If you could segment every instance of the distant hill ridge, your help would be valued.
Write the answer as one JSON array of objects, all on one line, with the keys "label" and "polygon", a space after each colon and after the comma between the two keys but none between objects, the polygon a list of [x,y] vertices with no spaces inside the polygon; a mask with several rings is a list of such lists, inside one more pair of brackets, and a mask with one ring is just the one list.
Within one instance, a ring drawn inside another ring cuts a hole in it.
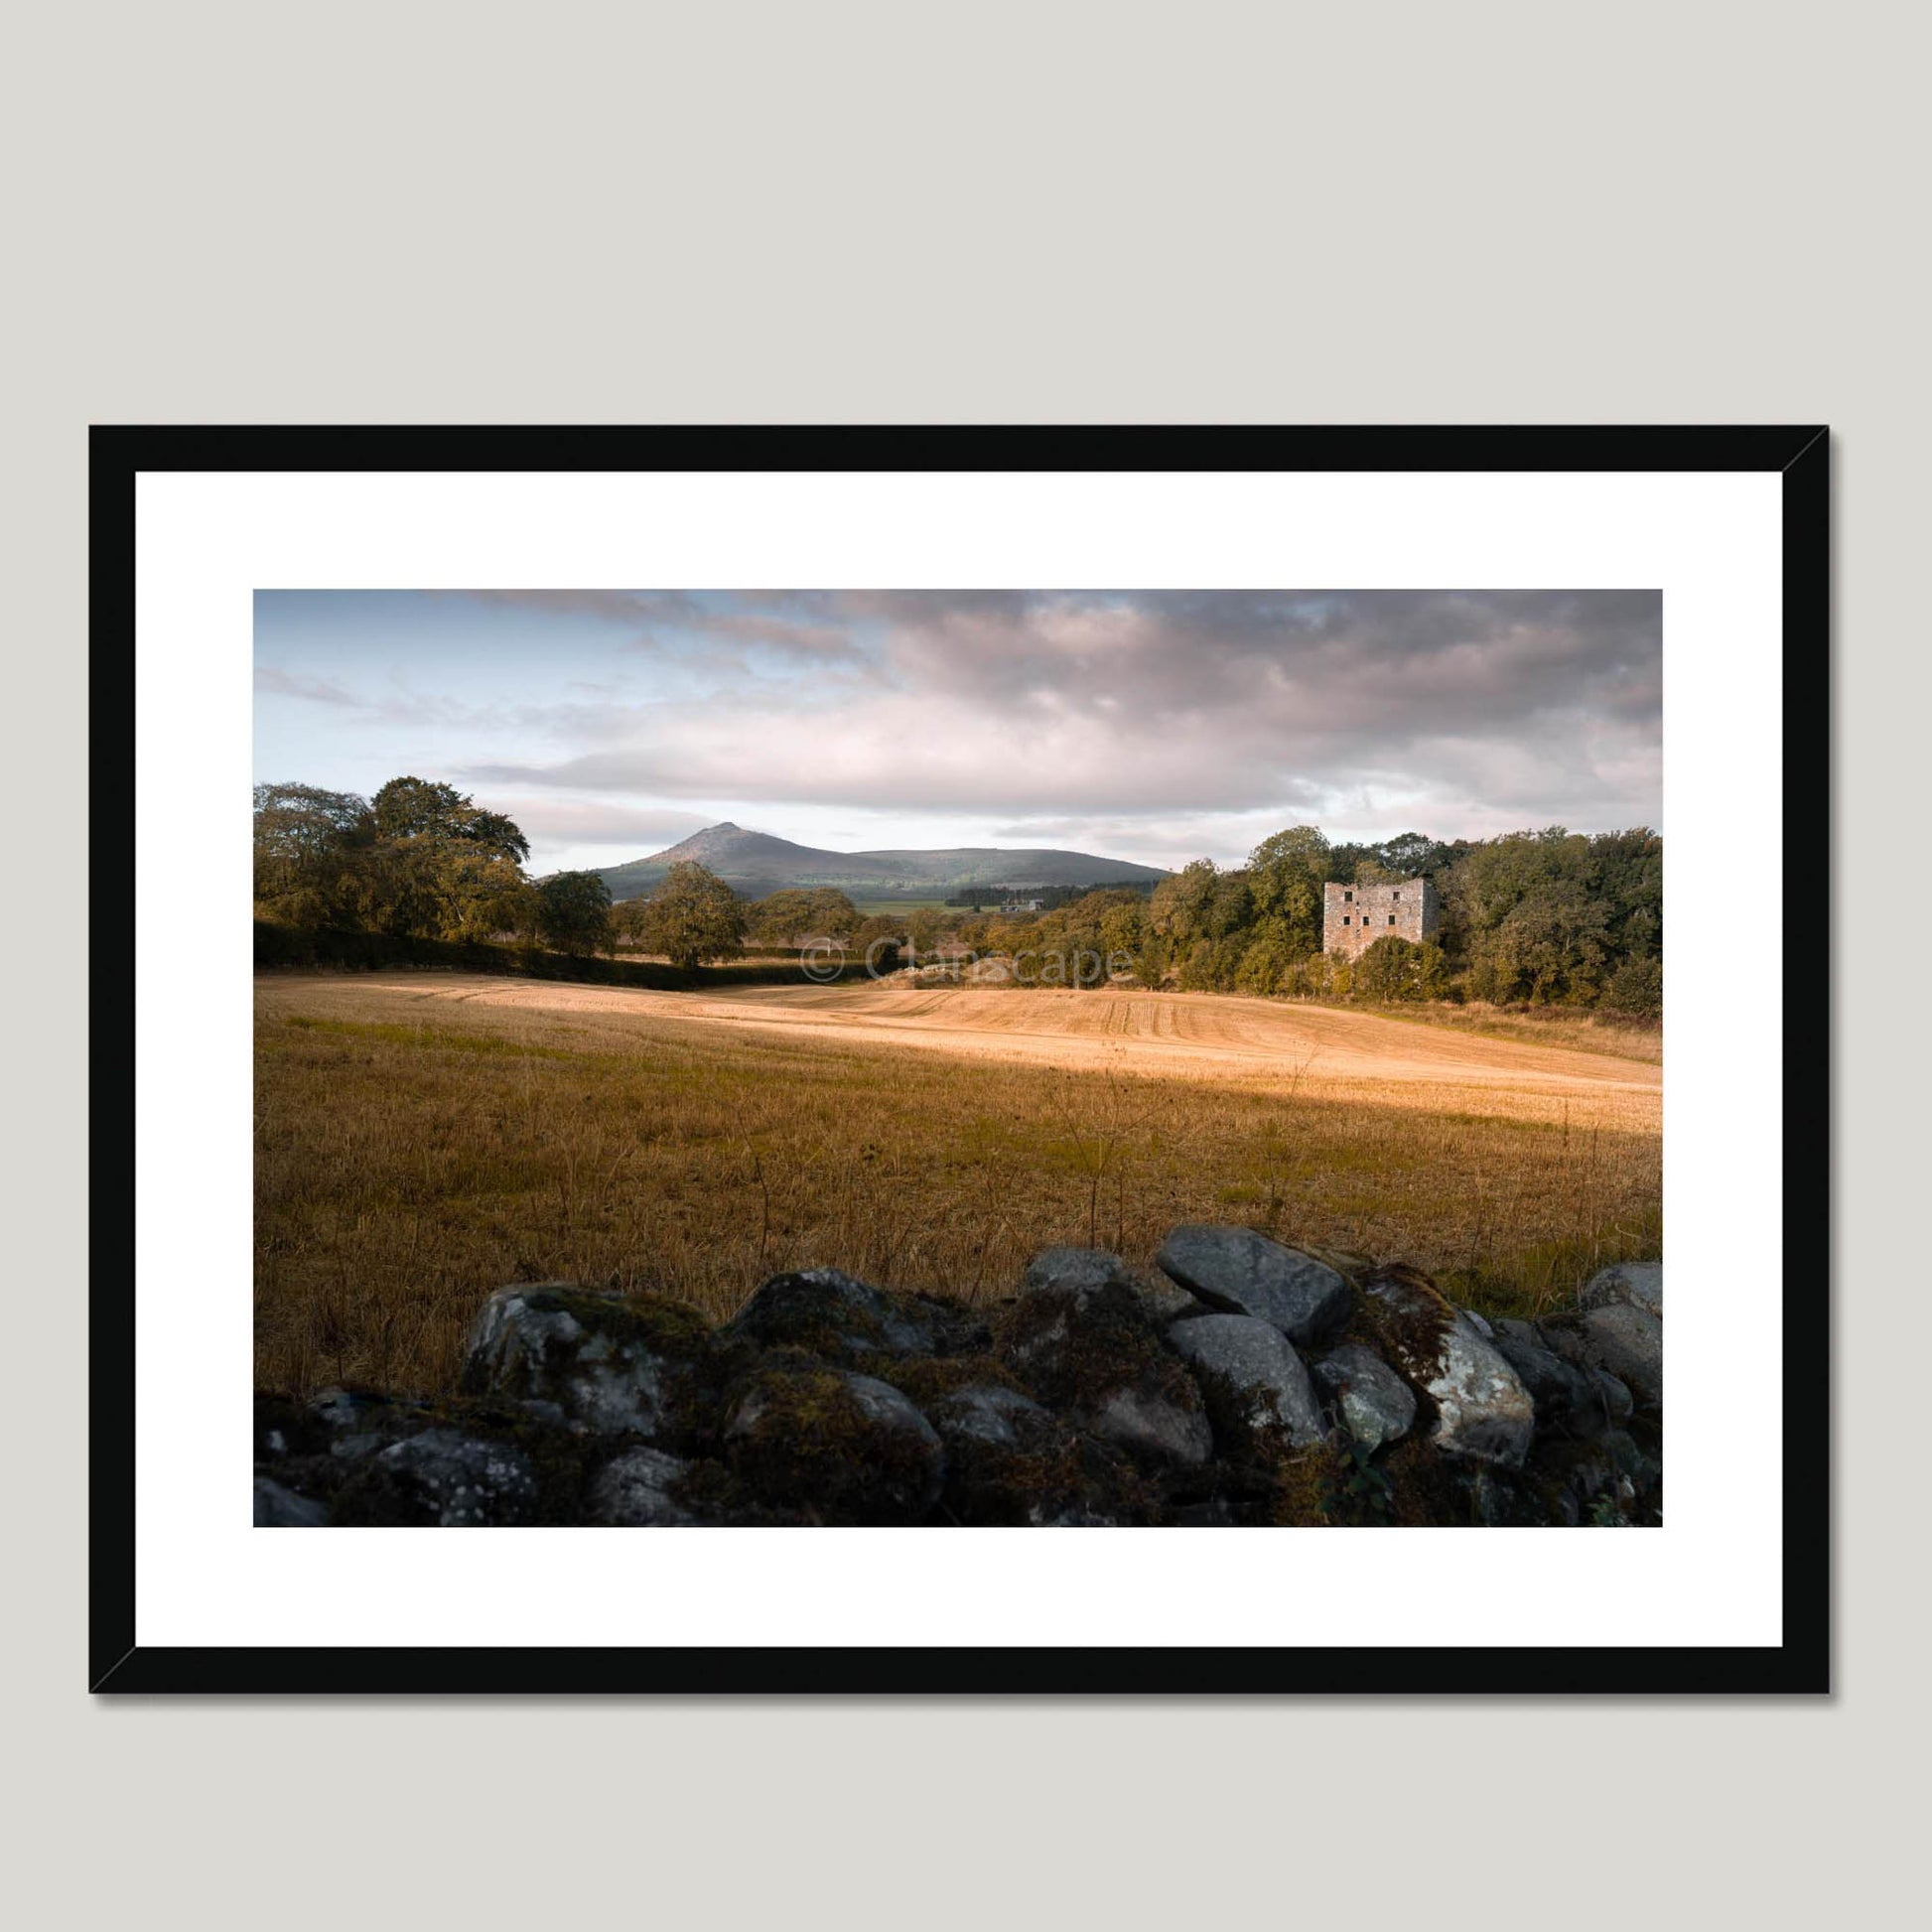
[{"label": "distant hill ridge", "polygon": [[827,886],[868,895],[940,896],[978,885],[1040,887],[1154,883],[1168,876],[1164,870],[1131,862],[1058,849],[956,848],[931,850],[889,850],[846,853],[814,848],[725,822],[705,828],[655,855],[599,871],[617,901],[646,894],[675,863],[695,861],[750,897],[788,888]]}]

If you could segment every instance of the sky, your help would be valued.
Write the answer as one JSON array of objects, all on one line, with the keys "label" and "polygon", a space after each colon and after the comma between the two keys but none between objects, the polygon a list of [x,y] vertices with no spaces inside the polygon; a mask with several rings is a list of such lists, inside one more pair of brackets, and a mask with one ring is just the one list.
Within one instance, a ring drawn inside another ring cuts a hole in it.
[{"label": "sky", "polygon": [[1061,847],[1173,868],[1201,855],[1232,865],[1276,829],[1313,823],[1338,842],[1415,831],[1451,839],[1561,823],[1579,831],[1661,825],[1661,596],[1649,591],[692,591],[257,592],[255,602],[255,778],[368,793],[395,774],[444,779],[516,820],[532,843],[531,870],[619,865],[722,820],[832,850],[985,845]]}]

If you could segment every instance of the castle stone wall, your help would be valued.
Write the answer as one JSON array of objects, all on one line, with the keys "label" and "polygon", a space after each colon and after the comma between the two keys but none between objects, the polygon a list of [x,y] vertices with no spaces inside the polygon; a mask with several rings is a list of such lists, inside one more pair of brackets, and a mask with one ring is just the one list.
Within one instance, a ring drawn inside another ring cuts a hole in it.
[{"label": "castle stone wall", "polygon": [[1324,889],[1323,951],[1355,958],[1377,938],[1394,936],[1417,942],[1436,939],[1440,926],[1440,900],[1432,881],[1425,879],[1407,879],[1370,886],[1346,886],[1330,882]]}]

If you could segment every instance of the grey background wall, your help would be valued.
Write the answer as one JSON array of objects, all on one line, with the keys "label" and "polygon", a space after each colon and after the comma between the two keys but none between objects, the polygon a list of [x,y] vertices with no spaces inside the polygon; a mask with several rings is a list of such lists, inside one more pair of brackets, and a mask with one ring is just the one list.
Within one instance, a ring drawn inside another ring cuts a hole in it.
[{"label": "grey background wall", "polygon": [[[1171,6],[227,6],[40,8],[8,29],[5,501],[10,812],[16,903],[78,920],[85,631],[84,426],[89,420],[1830,421],[1838,428],[1841,900],[1892,866],[1925,687],[1921,532],[1926,512],[1923,14],[1881,5],[1313,7]],[[579,1904],[671,1923],[1199,1923],[1238,1910],[1316,1923],[1412,1915],[1453,1926],[1527,1909],[1589,1925],[1809,1922],[1902,1885],[1924,1665],[1919,1396],[1894,1365],[1924,1358],[1925,1297],[1889,1221],[1918,1139],[1884,1116],[1916,1088],[1897,1062],[1917,994],[1849,952],[1840,958],[1839,1696],[1831,1706],[1177,1705],[92,1705],[83,1697],[83,1498],[73,1443],[85,1316],[76,1266],[82,1137],[80,985],[10,960],[12,1007],[14,1338],[35,1366],[10,1384],[8,1726],[25,1858],[8,1874],[30,1924],[85,1924],[172,1909],[204,1925],[553,1921]],[[1766,827],[1740,827],[1740,864],[1768,858]],[[1829,809],[1821,772],[1800,809]]]}]

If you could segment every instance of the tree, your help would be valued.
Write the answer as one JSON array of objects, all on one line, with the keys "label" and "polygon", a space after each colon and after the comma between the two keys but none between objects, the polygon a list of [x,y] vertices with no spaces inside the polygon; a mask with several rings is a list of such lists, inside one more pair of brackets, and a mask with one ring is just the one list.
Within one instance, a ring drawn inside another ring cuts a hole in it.
[{"label": "tree", "polygon": [[446,783],[405,776],[389,780],[378,790],[372,802],[375,829],[381,837],[391,839],[425,837],[441,841],[455,840],[483,847],[517,861],[528,860],[528,843],[517,826],[505,816],[478,808],[472,798]]},{"label": "tree", "polygon": [[749,906],[747,913],[750,930],[755,937],[775,945],[791,945],[808,938],[826,938],[839,945],[847,942],[860,920],[857,908],[845,894],[832,888],[784,889]]},{"label": "tree", "polygon": [[351,899],[353,874],[375,841],[375,826],[369,803],[358,795],[292,783],[256,785],[253,795],[253,897],[261,917],[312,929],[342,918]]},{"label": "tree", "polygon": [[1321,948],[1323,916],[1323,885],[1328,875],[1331,847],[1316,827],[1302,826],[1280,832],[1261,842],[1250,855],[1247,872],[1250,893],[1266,935],[1287,962],[1297,961]]},{"label": "tree", "polygon": [[1663,975],[1661,959],[1633,956],[1615,971],[1609,983],[1603,1003],[1612,1011],[1647,1020],[1660,1019],[1663,1008]]},{"label": "tree", "polygon": [[609,950],[614,938],[610,912],[612,902],[608,884],[595,872],[581,871],[555,874],[536,885],[536,931],[551,947],[569,954],[580,955]]},{"label": "tree", "polygon": [[925,955],[937,950],[946,929],[944,915],[932,907],[920,907],[913,911],[907,923],[907,938],[915,953]]},{"label": "tree", "polygon": [[1419,877],[1431,874],[1447,861],[1451,849],[1421,833],[1409,832],[1385,841],[1379,849],[1379,860],[1395,878]]},{"label": "tree", "polygon": [[898,970],[901,944],[904,937],[902,923],[883,915],[875,914],[864,919],[854,928],[850,942],[851,951],[876,972],[882,974]]},{"label": "tree", "polygon": [[641,943],[644,924],[647,915],[648,899],[642,896],[614,903],[611,914],[614,930],[620,938],[634,945]]},{"label": "tree", "polygon": [[1385,935],[1366,947],[1354,965],[1352,989],[1356,996],[1376,1001],[1416,1001],[1442,997],[1448,988],[1442,950],[1431,941],[1413,942],[1396,935]]},{"label": "tree", "polygon": [[1281,991],[1289,982],[1294,962],[1287,948],[1279,938],[1265,935],[1252,942],[1242,953],[1236,971],[1235,984],[1240,991],[1270,996]]},{"label": "tree", "polygon": [[432,883],[437,927],[442,937],[485,942],[503,934],[520,936],[539,929],[543,899],[515,863],[499,851],[456,842],[437,854]]},{"label": "tree", "polygon": [[501,814],[484,811],[449,784],[402,776],[385,784],[371,800],[295,783],[257,786],[254,795],[254,893],[259,916],[301,926],[341,925],[402,936],[473,940],[533,930],[539,905],[521,866],[529,847],[518,826]]},{"label": "tree", "polygon": [[659,888],[649,897],[640,932],[646,949],[663,954],[673,965],[690,972],[705,963],[737,953],[749,927],[745,906],[725,881],[695,861],[673,864]]}]

